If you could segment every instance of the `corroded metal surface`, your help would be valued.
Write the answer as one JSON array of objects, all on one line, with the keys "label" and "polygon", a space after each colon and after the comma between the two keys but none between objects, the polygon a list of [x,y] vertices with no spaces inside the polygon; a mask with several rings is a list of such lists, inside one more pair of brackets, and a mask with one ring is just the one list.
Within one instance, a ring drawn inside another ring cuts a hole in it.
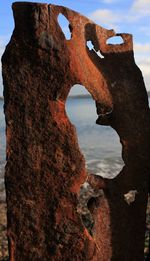
[{"label": "corroded metal surface", "polygon": [[[7,128],[7,161],[5,179],[6,184],[8,215],[8,234],[10,257],[10,261],[35,260],[80,261],[84,260],[101,261],[117,260],[136,261],[143,260],[146,203],[147,204],[150,145],[150,120],[148,100],[141,72],[135,64],[134,60],[132,38],[131,34],[117,34],[112,30],[107,30],[97,25],[85,17],[64,7],[46,4],[26,3],[14,3],[13,7],[15,23],[15,28],[11,39],[2,58],[5,105],[5,112]],[[75,129],[66,115],[65,104],[68,94],[72,86],[78,83],[84,85],[96,102],[98,116],[97,124],[109,125],[117,131],[122,145],[122,155],[125,165],[120,174],[114,180],[106,180],[90,175],[89,182],[95,190],[103,189],[103,193],[99,197],[90,200],[88,206],[93,216],[94,224],[91,234],[86,228],[78,211],[78,196],[80,188],[87,178],[84,158],[79,148]],[[71,40],[66,40],[57,19],[61,12],[70,22]],[[111,45],[106,43],[107,39],[114,36],[122,36],[123,44]],[[88,50],[87,41],[92,41],[94,50]],[[101,53],[101,57],[97,56],[97,51]]]}]

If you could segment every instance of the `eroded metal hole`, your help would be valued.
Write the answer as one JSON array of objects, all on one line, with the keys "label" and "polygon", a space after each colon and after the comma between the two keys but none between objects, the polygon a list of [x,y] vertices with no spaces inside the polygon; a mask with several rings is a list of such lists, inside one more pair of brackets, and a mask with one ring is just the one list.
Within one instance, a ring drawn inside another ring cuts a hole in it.
[{"label": "eroded metal hole", "polygon": [[72,37],[71,31],[71,27],[69,22],[68,20],[64,15],[60,14],[58,16],[58,22],[64,35],[66,39],[66,40],[70,40]]},{"label": "eroded metal hole", "polygon": [[[104,178],[111,179],[115,178],[120,172],[123,168],[124,164],[122,157],[122,146],[118,134],[111,127],[106,124],[107,117],[111,116],[112,108],[102,106],[102,104],[96,103],[96,105],[90,94],[86,90],[84,86],[77,84],[72,87],[66,102],[66,110],[68,117],[75,127],[76,127],[79,145],[85,157],[86,161],[86,167],[88,172],[100,176]],[[101,122],[96,122],[101,125],[95,124],[97,118],[101,118]],[[102,114],[104,110],[104,115]]]},{"label": "eroded metal hole", "polygon": [[[104,178],[111,179],[117,176],[120,172],[124,164],[121,157],[121,153],[122,147],[119,141],[119,137],[115,131],[109,126],[99,126],[95,124],[96,116],[101,116],[109,114],[112,110],[111,108],[97,104],[97,115],[96,112],[96,107],[95,103],[90,94],[86,90],[84,86],[78,85],[74,85],[71,89],[71,91],[67,99],[66,106],[66,111],[68,116],[71,121],[75,126],[77,130],[79,145],[81,149],[84,154],[86,161],[86,168],[89,175],[94,174],[100,176]],[[79,195],[78,213],[79,213],[82,219],[83,224],[88,230],[92,236],[92,229],[94,225],[94,221],[91,210],[92,206],[100,198],[98,197],[103,197],[103,189],[95,191],[87,181],[81,187]]]},{"label": "eroded metal hole", "polygon": [[87,48],[91,51],[92,49],[102,60],[104,57],[100,51],[99,49],[97,52],[94,46],[94,45],[90,39],[88,42],[87,40],[86,46],[87,44]]},{"label": "eroded metal hole", "polygon": [[119,44],[123,44],[124,42],[123,38],[120,36],[112,36],[114,37],[109,37],[111,38],[107,39],[106,44],[110,44],[114,45]]}]

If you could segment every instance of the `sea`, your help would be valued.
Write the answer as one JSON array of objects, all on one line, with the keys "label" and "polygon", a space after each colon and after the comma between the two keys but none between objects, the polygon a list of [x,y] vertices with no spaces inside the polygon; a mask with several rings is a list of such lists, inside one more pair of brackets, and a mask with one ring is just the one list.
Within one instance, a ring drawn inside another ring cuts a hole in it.
[{"label": "sea", "polygon": [[81,151],[85,158],[87,170],[91,173],[99,175],[103,177],[109,178],[113,178],[118,175],[124,165],[121,155],[122,151],[122,148],[119,137],[115,130],[108,126],[101,126],[96,124],[96,120],[98,117],[96,113],[96,108],[94,100],[89,96],[84,98],[81,96],[76,97],[71,97],[67,100],[66,109],[68,116],[70,120],[76,128],[78,140]]},{"label": "sea", "polygon": [[[67,99],[66,106],[66,111],[69,118],[72,123],[76,128],[78,140],[81,151],[85,158],[86,164],[87,169],[89,173],[100,175],[103,177],[112,178],[118,175],[124,165],[121,156],[121,150],[122,150],[118,135],[112,127],[98,125],[95,123],[97,118],[95,102],[90,96],[84,96],[71,96]],[[3,109],[4,102],[0,99],[0,202],[5,201],[4,176],[5,160],[6,143],[5,130],[5,121]]]}]

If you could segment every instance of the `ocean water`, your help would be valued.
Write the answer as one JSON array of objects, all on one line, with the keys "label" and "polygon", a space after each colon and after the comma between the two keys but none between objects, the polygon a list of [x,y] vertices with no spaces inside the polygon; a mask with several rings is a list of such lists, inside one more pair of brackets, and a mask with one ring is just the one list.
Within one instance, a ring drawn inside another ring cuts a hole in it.
[{"label": "ocean water", "polygon": [[[109,127],[97,125],[95,122],[97,118],[96,109],[94,101],[90,98],[82,98],[80,97],[76,98],[70,97],[67,101],[66,106],[66,110],[69,118],[71,122],[75,125],[77,132],[78,139],[81,150],[86,160],[87,170],[88,168],[89,173],[94,173],[108,178],[112,178],[119,173],[123,166],[123,162],[121,158],[121,145],[119,141],[119,137],[113,129]],[[0,199],[1,201],[5,200],[4,181],[5,152],[5,123],[3,111],[3,101],[0,100]]]},{"label": "ocean water", "polygon": [[66,107],[67,115],[76,128],[79,144],[82,152],[86,160],[87,170],[88,168],[89,173],[93,173],[99,175],[103,177],[112,178],[118,175],[124,165],[121,155],[122,151],[122,147],[120,142],[119,137],[115,130],[108,126],[100,126],[95,123],[97,118],[95,102],[90,98],[80,98],[76,99],[76,98],[71,97],[67,99]]}]

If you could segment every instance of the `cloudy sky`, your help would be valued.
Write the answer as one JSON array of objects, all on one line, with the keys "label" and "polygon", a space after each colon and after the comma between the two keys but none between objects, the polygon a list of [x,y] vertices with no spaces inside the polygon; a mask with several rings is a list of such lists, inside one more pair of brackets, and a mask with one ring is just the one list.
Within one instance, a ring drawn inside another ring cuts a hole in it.
[{"label": "cloudy sky", "polygon": [[[142,71],[146,84],[147,90],[150,90],[150,0],[91,0],[56,0],[46,1],[40,0],[30,1],[27,2],[32,2],[51,3],[65,6],[77,11],[84,15],[88,17],[98,24],[108,29],[115,29],[117,33],[124,32],[133,34],[134,46],[135,58],[136,62]],[[8,43],[14,27],[13,17],[11,7],[13,1],[9,0],[0,0],[0,15],[1,19],[0,28],[0,57],[4,50],[7,43]],[[0,76],[0,96],[2,96],[3,91],[1,73]]]}]

